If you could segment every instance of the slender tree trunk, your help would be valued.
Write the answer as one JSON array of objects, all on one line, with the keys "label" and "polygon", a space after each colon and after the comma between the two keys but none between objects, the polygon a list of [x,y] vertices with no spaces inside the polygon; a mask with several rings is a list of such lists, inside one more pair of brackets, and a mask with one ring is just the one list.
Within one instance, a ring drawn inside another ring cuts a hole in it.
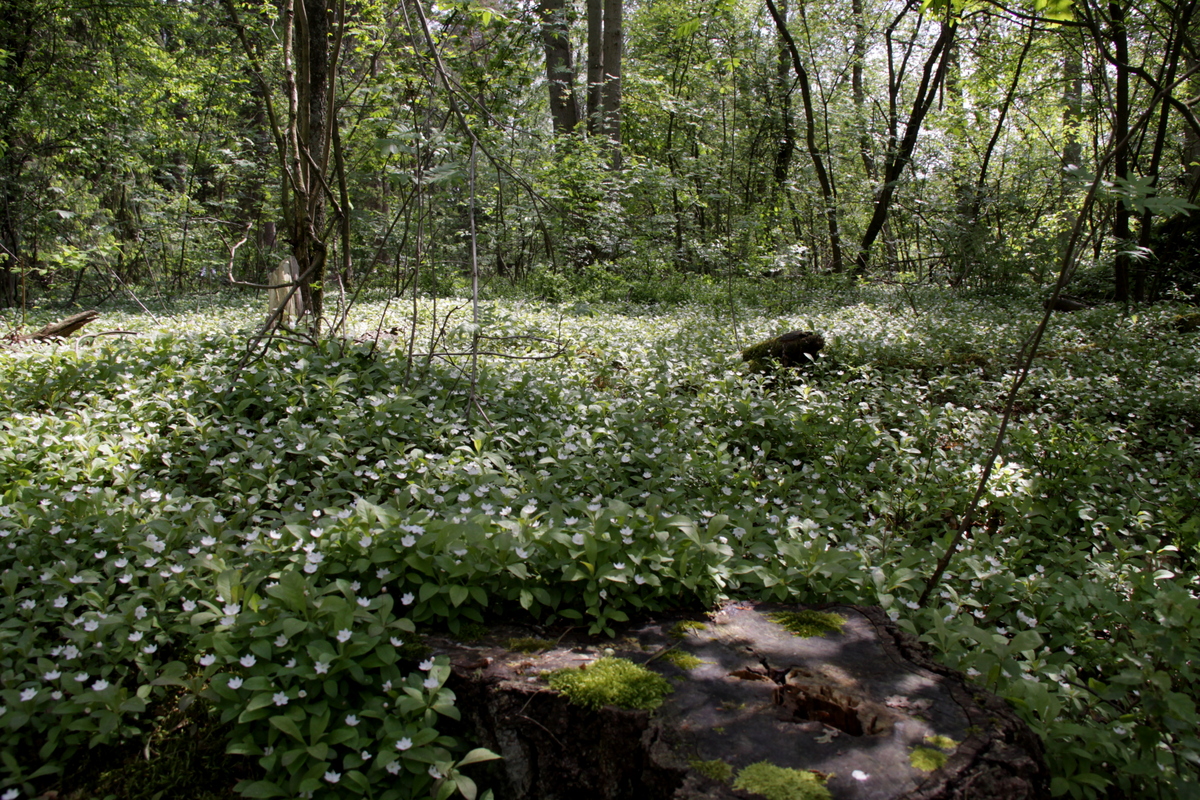
[{"label": "slender tree trunk", "polygon": [[867,177],[873,180],[875,176],[875,166],[870,137],[867,128],[867,118],[863,71],[863,65],[866,59],[866,27],[864,17],[863,0],[852,0],[851,6],[854,24],[854,34],[852,42],[851,86],[852,90],[852,98],[856,115],[856,124],[859,128],[858,139],[860,155]]},{"label": "slender tree trunk", "polygon": [[810,80],[785,20],[772,0],[767,0],[768,9],[791,57],[792,66],[799,83],[805,115],[805,136],[808,153],[813,163],[820,187],[831,252],[831,268],[835,273],[843,271],[843,262],[836,204],[831,180],[825,164],[824,157],[816,142],[816,122],[812,102]]},{"label": "slender tree trunk", "polygon": [[[1172,22],[1171,34],[1168,39],[1163,67],[1160,77],[1161,85],[1168,86],[1175,82],[1182,57],[1182,51],[1195,7],[1195,0],[1188,0],[1177,7]],[[1160,167],[1169,129],[1170,113],[1172,106],[1170,97],[1163,97],[1149,164],[1144,173],[1153,179],[1152,188],[1157,190]],[[1147,207],[1142,213],[1139,222],[1139,247],[1149,250],[1153,241],[1153,212]],[[1147,262],[1139,262],[1134,269],[1132,290],[1134,301],[1141,302],[1146,299]]]},{"label": "slender tree trunk", "polygon": [[614,165],[619,165],[620,159],[621,127],[621,109],[622,89],[621,85],[623,42],[623,9],[622,0],[603,0],[603,76],[602,108],[603,118],[602,134],[609,139],[613,146],[614,158]]},{"label": "slender tree trunk", "polygon": [[586,98],[587,132],[592,135],[598,134],[602,128],[602,96],[604,80],[603,33],[603,0],[586,0],[587,30],[587,87]]},{"label": "slender tree trunk", "polygon": [[[903,136],[886,155],[882,178],[883,184],[877,192],[872,217],[864,233],[856,259],[854,273],[863,276],[868,270],[872,248],[887,220],[897,183],[910,160],[925,117],[935,101],[940,86],[945,77],[950,45],[957,30],[957,21],[942,23],[940,33],[925,62],[920,83],[916,91]],[[900,87],[896,82],[893,91]]]},{"label": "slender tree trunk", "polygon": [[[1112,40],[1114,47],[1116,78],[1115,96],[1114,137],[1117,143],[1114,155],[1114,175],[1119,180],[1129,180],[1130,174],[1129,149],[1127,139],[1129,127],[1129,78],[1127,30],[1125,24],[1125,8],[1122,4],[1123,0],[1116,0],[1109,5]],[[1122,199],[1115,201],[1112,230],[1118,249],[1114,264],[1115,299],[1119,302],[1127,302],[1130,298],[1130,256],[1128,251],[1130,235],[1130,209]]]},{"label": "slender tree trunk", "polygon": [[544,46],[552,123],[556,133],[565,134],[573,132],[578,125],[579,111],[574,85],[575,75],[564,0],[540,0],[537,10],[541,21],[541,35]]},{"label": "slender tree trunk", "polygon": [[[1064,49],[1063,72],[1064,81],[1063,112],[1064,141],[1061,159],[1062,168],[1059,187],[1060,207],[1062,207],[1071,188],[1072,179],[1069,170],[1083,166],[1083,144],[1079,134],[1082,121],[1083,69],[1082,45],[1076,29],[1066,28],[1064,34]],[[1061,260],[1070,238],[1070,231],[1067,224],[1063,224],[1057,238],[1058,261]]]}]

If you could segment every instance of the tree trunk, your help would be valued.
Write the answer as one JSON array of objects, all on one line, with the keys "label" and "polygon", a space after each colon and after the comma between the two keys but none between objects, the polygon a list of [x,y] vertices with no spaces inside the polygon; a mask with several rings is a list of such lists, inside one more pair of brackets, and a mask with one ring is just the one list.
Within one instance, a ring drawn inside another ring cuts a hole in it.
[{"label": "tree trunk", "polygon": [[619,165],[620,159],[621,127],[621,83],[623,40],[623,11],[622,0],[603,0],[603,76],[602,106],[603,122],[602,132],[612,143],[614,155],[614,165]]},{"label": "tree trunk", "polygon": [[[1129,147],[1127,140],[1129,129],[1129,76],[1127,31],[1125,25],[1125,9],[1121,0],[1117,0],[1109,5],[1111,21],[1111,35],[1114,47],[1116,77],[1114,129],[1113,134],[1116,144],[1114,155],[1114,176],[1120,181],[1130,179]],[[1112,232],[1118,249],[1114,263],[1115,301],[1126,302],[1130,299],[1130,256],[1128,251],[1130,235],[1130,209],[1122,199],[1116,199],[1114,208]]]},{"label": "tree trunk", "polygon": [[843,265],[836,202],[830,177],[826,168],[824,158],[816,142],[816,122],[812,102],[809,76],[802,63],[796,46],[784,19],[772,0],[767,0],[767,5],[780,36],[784,41],[791,56],[792,64],[800,86],[806,126],[805,134],[808,153],[813,162],[822,194],[823,209],[828,231],[831,254],[831,268],[836,273],[842,271]]},{"label": "tree trunk", "polygon": [[598,134],[602,127],[601,121],[602,111],[602,92],[604,80],[603,39],[603,0],[586,0],[587,30],[587,83],[586,100],[587,132],[592,135]]},{"label": "tree trunk", "polygon": [[564,0],[540,0],[537,9],[541,22],[541,35],[545,52],[551,116],[554,130],[559,134],[573,133],[578,124],[579,112],[574,85],[574,68],[568,30]]},{"label": "tree trunk", "polygon": [[864,19],[863,0],[852,0],[851,7],[854,23],[854,34],[852,42],[851,86],[852,90],[852,98],[856,114],[856,123],[859,128],[858,140],[861,160],[867,177],[873,180],[875,176],[875,166],[870,137],[867,128],[867,120],[863,71],[863,67],[866,57],[866,28]]},{"label": "tree trunk", "polygon": [[[910,160],[924,119],[936,98],[938,89],[945,77],[950,45],[957,30],[957,20],[949,23],[942,23],[940,33],[925,62],[921,80],[914,98],[903,136],[887,153],[883,173],[883,183],[877,194],[872,216],[861,242],[855,265],[855,275],[864,275],[869,267],[871,250],[887,220],[896,186],[899,179]],[[899,90],[898,82],[893,88],[893,93]]]},{"label": "tree trunk", "polygon": [[[1063,113],[1064,141],[1061,160],[1062,169],[1059,190],[1061,208],[1070,190],[1072,178],[1067,170],[1082,167],[1083,149],[1079,133],[1082,120],[1083,66],[1082,59],[1082,49],[1077,30],[1067,27],[1064,31],[1065,51],[1063,65],[1064,86]],[[1070,237],[1069,225],[1061,222],[1062,226],[1057,238],[1058,261],[1062,262]]]}]

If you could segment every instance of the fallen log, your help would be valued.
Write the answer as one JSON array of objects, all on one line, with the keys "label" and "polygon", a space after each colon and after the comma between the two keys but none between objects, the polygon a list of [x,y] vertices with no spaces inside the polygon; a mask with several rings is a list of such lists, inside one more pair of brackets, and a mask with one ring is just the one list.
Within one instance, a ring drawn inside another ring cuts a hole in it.
[{"label": "fallen log", "polygon": [[[514,638],[512,629],[494,628],[487,637],[470,644],[432,637],[434,652],[450,656],[452,687],[464,716],[464,736],[503,755],[482,781],[510,800],[734,800],[754,796],[760,783],[791,785],[796,797],[887,800],[1039,800],[1050,795],[1041,742],[1006,704],[930,658],[922,645],[892,624],[880,609],[838,605],[815,610],[734,602],[704,619],[667,618],[632,624],[613,639],[579,636],[548,640]],[[571,688],[599,680],[602,693],[579,697]],[[608,674],[634,676],[635,686],[607,685]],[[633,708],[604,703],[604,698],[631,699]]]},{"label": "fallen log", "polygon": [[826,343],[820,333],[808,331],[791,331],[746,348],[741,353],[743,361],[747,362],[751,370],[757,372],[770,372],[776,367],[801,367],[813,362]]},{"label": "fallen log", "polygon": [[100,314],[97,310],[90,310],[75,314],[57,322],[49,324],[34,333],[16,337],[16,341],[20,343],[38,341],[46,341],[67,337],[99,318]]}]

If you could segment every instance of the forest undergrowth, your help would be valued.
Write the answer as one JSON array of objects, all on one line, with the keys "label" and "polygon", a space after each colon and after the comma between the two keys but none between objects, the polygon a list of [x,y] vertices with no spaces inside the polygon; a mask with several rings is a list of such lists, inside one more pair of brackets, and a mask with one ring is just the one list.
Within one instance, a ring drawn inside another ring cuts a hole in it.
[{"label": "forest undergrowth", "polygon": [[[373,302],[355,307],[348,338],[329,338],[319,347],[277,340],[246,356],[248,336],[263,319],[259,297],[213,309],[211,297],[179,301],[155,314],[106,312],[101,325],[138,334],[0,349],[0,667],[0,797],[10,800],[56,789],[151,797],[155,782],[143,775],[139,794],[80,772],[99,753],[167,753],[160,736],[176,725],[220,733],[244,796],[402,798],[477,792],[468,765],[491,756],[445,733],[456,712],[446,664],[421,648],[423,630],[461,631],[500,618],[576,623],[603,634],[630,617],[665,609],[707,609],[723,598],[878,604],[952,666],[1011,702],[1046,743],[1055,796],[1200,798],[1196,547],[1200,532],[1200,336],[1176,332],[1169,304],[1129,313],[1110,306],[1055,317],[1021,397],[979,519],[926,606],[916,602],[966,508],[997,430],[1018,349],[1038,320],[1037,300],[873,289],[734,314],[717,304],[655,306],[495,299],[482,307],[483,355],[472,401],[470,357],[421,354],[469,352],[474,329],[466,302],[417,305]],[[773,380],[746,371],[737,348],[797,327],[822,332],[828,344],[816,365]],[[211,770],[212,751],[188,768]]]}]

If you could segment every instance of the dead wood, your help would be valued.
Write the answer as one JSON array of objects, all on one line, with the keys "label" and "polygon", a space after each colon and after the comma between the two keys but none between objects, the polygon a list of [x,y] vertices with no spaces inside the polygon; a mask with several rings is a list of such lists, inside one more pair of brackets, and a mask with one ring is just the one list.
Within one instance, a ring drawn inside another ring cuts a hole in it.
[{"label": "dead wood", "polygon": [[97,310],[89,310],[72,315],[62,320],[47,325],[37,332],[16,337],[15,341],[19,343],[38,341],[46,341],[67,337],[99,318],[100,314]]}]

